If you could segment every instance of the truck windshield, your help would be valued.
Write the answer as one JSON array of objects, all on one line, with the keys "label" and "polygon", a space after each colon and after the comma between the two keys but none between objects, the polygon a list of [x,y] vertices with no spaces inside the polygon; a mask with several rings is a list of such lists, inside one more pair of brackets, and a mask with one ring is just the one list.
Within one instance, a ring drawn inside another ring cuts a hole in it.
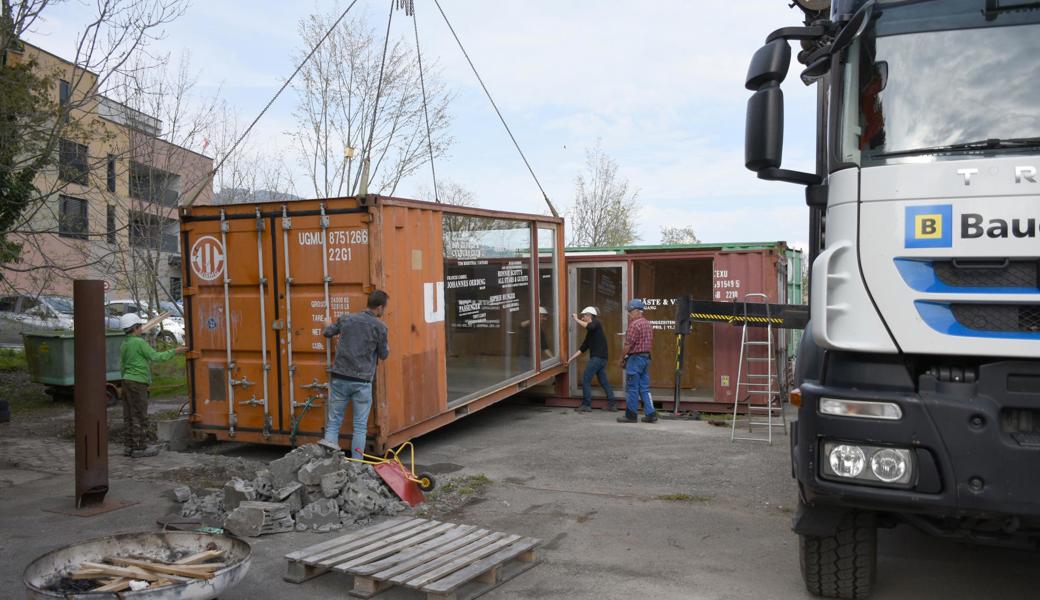
[{"label": "truck windshield", "polygon": [[1036,57],[1040,56],[1040,23],[880,36],[871,28],[851,48],[843,68],[841,124],[841,161],[866,167],[901,162],[930,162],[1027,152],[1036,153],[1040,147],[1040,73]]}]

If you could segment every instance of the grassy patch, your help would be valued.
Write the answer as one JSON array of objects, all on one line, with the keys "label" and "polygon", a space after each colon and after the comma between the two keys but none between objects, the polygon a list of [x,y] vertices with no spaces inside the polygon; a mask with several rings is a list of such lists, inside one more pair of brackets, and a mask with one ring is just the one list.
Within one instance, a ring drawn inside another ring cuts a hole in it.
[{"label": "grassy patch", "polygon": [[682,493],[672,493],[674,494],[669,494],[657,496],[658,500],[670,502],[693,503],[702,503],[712,501],[712,496],[697,495],[693,495]]},{"label": "grassy patch", "polygon": [[163,397],[185,395],[187,391],[186,382],[185,359],[184,355],[175,355],[172,359],[162,362],[152,363],[152,384],[150,389],[152,397]]},{"label": "grassy patch", "polygon": [[477,501],[482,497],[493,482],[486,475],[479,474],[453,478],[443,482],[439,482],[434,490],[425,494],[427,502],[419,508],[416,514],[420,516],[429,516],[437,514],[450,514],[473,502]]},{"label": "grassy patch", "polygon": [[5,348],[0,350],[0,371],[16,371],[27,370],[27,363],[24,351]]}]

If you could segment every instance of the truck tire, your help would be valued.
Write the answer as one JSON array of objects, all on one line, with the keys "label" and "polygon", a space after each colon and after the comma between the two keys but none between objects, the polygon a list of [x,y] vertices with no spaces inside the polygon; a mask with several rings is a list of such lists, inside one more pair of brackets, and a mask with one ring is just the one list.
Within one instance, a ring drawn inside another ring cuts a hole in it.
[{"label": "truck tire", "polygon": [[873,513],[851,511],[840,523],[833,535],[822,537],[800,535],[800,560],[803,579],[809,592],[818,596],[848,600],[862,600],[870,595],[876,572],[876,526]]}]

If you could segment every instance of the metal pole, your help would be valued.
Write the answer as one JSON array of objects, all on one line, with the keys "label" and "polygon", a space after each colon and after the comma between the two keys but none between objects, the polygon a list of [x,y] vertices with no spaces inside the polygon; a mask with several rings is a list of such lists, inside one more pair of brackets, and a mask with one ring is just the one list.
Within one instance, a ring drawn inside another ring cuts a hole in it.
[{"label": "metal pole", "polygon": [[106,379],[106,341],[104,311],[104,282],[99,280],[76,280],[73,287],[75,336],[74,341],[75,472],[75,499],[77,508],[102,503],[108,490],[108,441]]}]

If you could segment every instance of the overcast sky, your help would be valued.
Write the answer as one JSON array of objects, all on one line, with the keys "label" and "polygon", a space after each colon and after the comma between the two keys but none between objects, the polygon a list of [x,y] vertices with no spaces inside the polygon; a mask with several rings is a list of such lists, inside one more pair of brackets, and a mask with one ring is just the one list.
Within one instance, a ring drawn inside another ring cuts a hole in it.
[{"label": "overcast sky", "polygon": [[[807,238],[807,213],[801,186],[761,181],[743,167],[744,113],[748,92],[742,87],[748,61],[772,29],[799,24],[801,14],[785,0],[635,2],[608,0],[440,0],[552,200],[563,210],[572,201],[575,177],[584,164],[584,151],[601,139],[604,150],[620,164],[622,174],[638,190],[640,243],[658,243],[662,225],[692,225],[702,241],[718,242],[784,240],[801,247]],[[177,54],[189,50],[204,94],[220,91],[246,121],[252,120],[294,68],[292,53],[298,49],[297,22],[309,13],[342,11],[346,0],[314,2],[194,0],[184,17],[167,27],[164,39],[153,44],[153,51]],[[447,86],[458,95],[451,108],[454,143],[448,156],[437,163],[438,176],[455,181],[474,193],[481,207],[542,213],[545,204],[431,0],[415,0],[424,60],[437,60]],[[798,81],[796,64],[785,85],[786,117],[785,168],[812,170],[814,93]],[[49,8],[28,40],[69,58],[94,3],[71,0]],[[284,150],[285,160],[297,166],[285,132],[296,128],[292,113],[297,98],[287,91],[260,122],[252,143]],[[352,12],[384,30],[388,0],[360,0]],[[398,195],[414,196],[421,186],[430,187],[427,168],[400,187]],[[412,40],[411,24],[398,12],[390,35]]]}]

